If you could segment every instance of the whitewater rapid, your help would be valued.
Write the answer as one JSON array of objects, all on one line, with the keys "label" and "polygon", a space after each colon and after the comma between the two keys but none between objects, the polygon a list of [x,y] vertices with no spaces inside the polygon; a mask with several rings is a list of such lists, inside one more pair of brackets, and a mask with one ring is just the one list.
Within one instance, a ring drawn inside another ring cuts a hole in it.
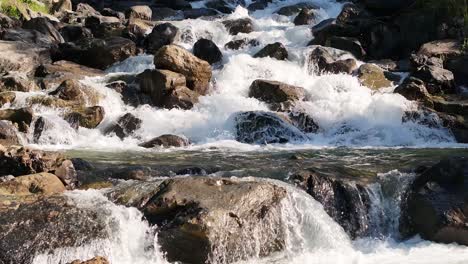
[{"label": "whitewater rapid", "polygon": [[[339,74],[317,76],[314,70],[315,66],[308,63],[306,58],[313,48],[306,45],[313,37],[309,26],[294,26],[292,17],[281,16],[274,13],[278,8],[304,1],[290,0],[287,1],[276,1],[267,8],[249,14],[245,8],[238,7],[233,14],[213,20],[191,19],[170,22],[179,28],[180,35],[176,40],[176,44],[191,50],[196,40],[203,37],[211,39],[221,48],[224,57],[222,63],[214,66],[213,76],[209,95],[201,97],[199,102],[192,110],[170,109],[159,109],[146,105],[135,107],[125,105],[117,92],[105,87],[105,83],[111,77],[124,74],[135,74],[154,67],[152,55],[142,55],[130,58],[109,68],[105,77],[87,78],[81,82],[92,87],[102,95],[99,105],[103,106],[106,114],[103,122],[95,129],[80,128],[76,132],[60,116],[62,110],[41,106],[34,106],[37,117],[42,115],[54,123],[45,131],[37,144],[41,148],[70,149],[82,148],[101,149],[127,149],[141,150],[137,144],[166,133],[186,136],[194,144],[188,148],[205,149],[214,147],[235,150],[249,150],[261,148],[236,142],[233,116],[240,111],[268,110],[267,105],[253,98],[248,98],[248,88],[255,79],[266,79],[279,81],[306,88],[308,100],[300,103],[295,107],[305,110],[321,128],[318,133],[309,135],[309,140],[281,146],[275,144],[272,148],[315,148],[345,146],[352,147],[458,147],[449,131],[441,126],[430,128],[414,122],[401,123],[405,111],[416,110],[416,105],[397,94],[391,93],[395,87],[389,87],[375,92],[361,85],[355,76]],[[102,132],[122,115],[129,112],[142,120],[142,126],[133,135],[122,140],[112,135],[105,136]],[[252,56],[265,45],[274,42],[282,42],[288,50],[289,58],[286,62],[268,58],[253,58]],[[226,30],[221,21],[249,16],[253,21],[255,32],[231,36]],[[311,1],[321,7],[318,13],[316,22],[338,15],[342,7],[342,3],[326,0]],[[252,38],[258,40],[260,45],[235,51],[223,48],[231,39]],[[49,92],[17,93],[17,98],[11,107],[24,107],[28,97]],[[25,136],[27,142],[32,144],[32,130]],[[194,6],[203,6],[204,1],[199,1]],[[438,122],[436,115],[428,118]]]},{"label": "whitewater rapid", "polygon": [[[321,204],[316,201],[307,193],[281,181],[255,178],[232,178],[232,180],[249,181],[269,181],[286,189],[287,197],[282,202],[278,212],[286,239],[284,250],[265,258],[253,257],[237,263],[242,264],[269,263],[286,264],[291,263],[304,264],[308,263],[327,264],[373,264],[377,263],[390,264],[406,263],[411,264],[465,264],[468,259],[468,248],[463,246],[432,243],[416,237],[406,241],[399,241],[397,229],[400,212],[399,203],[401,196],[415,175],[394,171],[378,175],[378,181],[366,189],[371,195],[372,222],[374,223],[372,233],[368,236],[352,241],[341,227],[328,216]],[[67,194],[72,203],[79,207],[94,210],[105,217],[108,224],[109,239],[103,239],[81,247],[59,249],[51,253],[42,254],[35,257],[33,264],[66,263],[75,259],[88,259],[98,255],[107,257],[112,264],[159,264],[168,263],[159,248],[157,240],[157,228],[151,228],[137,209],[114,204],[105,197],[105,191],[87,190],[89,191],[74,191]],[[252,240],[246,246],[261,242],[261,235],[252,233]],[[218,251],[220,255],[216,256],[220,261],[213,263],[222,264],[222,251]]]}]

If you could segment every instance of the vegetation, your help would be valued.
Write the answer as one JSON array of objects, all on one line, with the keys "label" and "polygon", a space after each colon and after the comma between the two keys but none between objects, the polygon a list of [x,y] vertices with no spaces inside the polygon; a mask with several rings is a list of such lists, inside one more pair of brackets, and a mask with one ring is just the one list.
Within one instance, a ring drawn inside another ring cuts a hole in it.
[{"label": "vegetation", "polygon": [[22,14],[25,14],[27,8],[35,12],[39,12],[47,14],[49,13],[49,11],[48,7],[44,4],[35,0],[0,0],[0,12],[1,12],[9,16],[17,18],[21,18]]}]

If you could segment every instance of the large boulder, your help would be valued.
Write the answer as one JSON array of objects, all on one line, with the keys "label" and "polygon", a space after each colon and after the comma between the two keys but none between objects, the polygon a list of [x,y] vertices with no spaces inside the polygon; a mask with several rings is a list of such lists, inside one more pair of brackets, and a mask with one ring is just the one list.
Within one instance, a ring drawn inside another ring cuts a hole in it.
[{"label": "large boulder", "polygon": [[132,41],[128,39],[120,37],[111,37],[103,39],[84,39],[74,43],[65,43],[60,45],[60,51],[57,60],[66,60],[90,67],[100,69],[105,69],[113,64],[124,60],[136,54],[136,44]]},{"label": "large boulder", "polygon": [[253,56],[256,58],[260,58],[269,57],[274,58],[278,60],[286,60],[288,57],[288,52],[284,45],[280,42],[276,42],[276,43],[269,44],[267,45]]},{"label": "large boulder", "polygon": [[168,45],[161,48],[154,56],[154,63],[156,68],[169,70],[184,75],[187,82],[187,87],[200,94],[200,95],[204,95],[207,93],[212,73],[211,67],[209,63],[198,58],[183,48],[175,45]]},{"label": "large boulder", "polygon": [[[142,208],[144,214],[150,223],[158,225],[158,240],[169,261],[179,261],[189,263],[205,263],[210,260],[216,262],[221,260],[231,262],[254,256],[264,256],[284,248],[285,238],[280,227],[282,223],[280,209],[280,204],[286,195],[286,190],[266,181],[236,181],[220,178],[195,177],[197,178],[181,178],[166,180],[159,186],[159,190]],[[261,244],[250,243],[252,234],[257,234]]]},{"label": "large boulder", "polygon": [[213,64],[218,62],[221,61],[223,56],[222,53],[215,43],[211,40],[202,38],[197,41],[194,45],[193,50],[194,55],[201,59]]},{"label": "large boulder", "polygon": [[19,176],[11,180],[0,183],[0,195],[30,195],[34,194],[49,195],[63,193],[66,189],[64,185],[60,179],[56,175],[49,173],[44,172],[42,173]]},{"label": "large boulder", "polygon": [[59,32],[50,21],[48,18],[44,17],[37,17],[32,19],[31,19],[23,23],[23,28],[28,29],[35,30],[47,36],[51,41],[52,42],[57,44],[65,41]]},{"label": "large boulder", "polygon": [[97,239],[105,239],[108,235],[105,220],[97,213],[91,209],[85,209],[81,208],[63,196],[54,196],[39,199],[28,196],[22,199],[18,200],[17,196],[2,196],[0,203],[0,241],[0,263],[31,263],[34,257],[39,254],[46,252],[50,252],[56,249],[67,247],[76,247],[83,246]]},{"label": "large boulder", "polygon": [[249,96],[270,104],[277,104],[284,103],[289,101],[292,102],[304,99],[306,92],[304,88],[290,85],[283,83],[275,81],[261,80],[255,80],[251,85],[249,89]]},{"label": "large boulder", "polygon": [[141,147],[147,148],[162,147],[166,148],[173,147],[182,147],[187,146],[190,144],[189,140],[184,137],[174,135],[166,134],[155,138],[149,141],[140,144]]},{"label": "large boulder", "polygon": [[407,194],[402,207],[402,217],[400,221],[400,231],[407,236],[420,235],[425,239],[442,243],[457,243],[463,245],[468,245],[468,161],[467,157],[454,157],[439,162],[425,171],[415,180]]},{"label": "large boulder", "polygon": [[151,20],[152,18],[152,10],[149,6],[143,5],[137,5],[129,8],[126,12],[126,18],[128,18],[130,20],[134,19]]},{"label": "large boulder", "polygon": [[247,34],[253,32],[253,23],[251,19],[249,18],[240,18],[242,19],[231,20],[227,20],[223,22],[224,25],[228,31],[231,35],[236,35],[240,33],[245,33]]},{"label": "large boulder", "polygon": [[153,29],[151,33],[149,34],[145,40],[145,45],[147,52],[153,54],[157,52],[163,46],[172,44],[178,32],[178,28],[170,23],[161,23],[163,24],[156,25]]},{"label": "large boulder", "polygon": [[174,89],[170,91],[170,93],[165,99],[163,107],[170,109],[174,108],[178,108],[187,110],[193,108],[196,103],[198,103],[200,95],[196,92],[191,90],[188,88],[184,86],[179,86]]},{"label": "large boulder", "polygon": [[394,92],[400,94],[406,98],[406,99],[414,101],[419,101],[427,103],[431,103],[431,96],[427,90],[425,84],[422,80],[412,77],[408,77],[410,78],[405,79],[402,84],[395,88]]},{"label": "large boulder", "polygon": [[186,86],[186,79],[184,75],[172,71],[166,70],[160,70],[156,69],[154,70],[146,70],[142,73],[137,76],[139,81],[140,88],[143,93],[148,94],[151,98],[154,105],[159,107],[163,107],[168,95],[177,87],[182,86]]},{"label": "large boulder", "polygon": [[50,62],[50,55],[49,51],[45,48],[37,47],[36,45],[32,44],[14,41],[6,41],[0,40],[0,73],[6,73],[12,71],[18,71],[28,75],[32,75],[37,67],[41,64]]},{"label": "large boulder", "polygon": [[59,85],[65,81],[70,80],[78,81],[86,77],[90,77],[103,76],[104,72],[100,70],[87,67],[70,61],[62,60],[61,61],[57,61],[50,64],[44,64],[39,66],[36,71],[35,76],[36,77],[40,78],[40,81],[43,87],[47,89],[51,88],[55,88]]},{"label": "large boulder", "polygon": [[91,107],[85,107],[80,109],[76,109],[72,112],[65,114],[64,118],[73,128],[78,129],[78,127],[82,127],[92,129],[97,127],[101,123],[104,118],[105,112],[104,108],[100,106],[95,106]]},{"label": "large boulder", "polygon": [[234,116],[236,141],[252,144],[260,144],[283,143],[298,141],[304,141],[309,138],[297,128],[293,126],[287,116],[271,112],[253,111],[241,112]]},{"label": "large boulder", "polygon": [[302,170],[295,173],[289,177],[291,181],[306,191],[316,200],[323,205],[324,209],[337,223],[341,225],[348,234],[353,238],[366,235],[370,227],[370,221],[369,210],[371,202],[370,198],[365,186],[361,183],[357,183],[352,179],[345,177],[336,176],[331,176],[320,172],[312,168],[310,169]]}]

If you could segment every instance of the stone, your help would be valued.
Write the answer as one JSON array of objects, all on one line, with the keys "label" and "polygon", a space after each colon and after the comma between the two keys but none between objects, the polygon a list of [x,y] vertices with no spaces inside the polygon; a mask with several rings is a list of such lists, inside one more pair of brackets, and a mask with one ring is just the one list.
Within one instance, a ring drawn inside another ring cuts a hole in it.
[{"label": "stone", "polygon": [[23,24],[23,28],[26,29],[35,30],[43,34],[54,43],[58,44],[64,42],[63,38],[59,32],[50,21],[48,18],[44,17],[38,17],[24,22]]},{"label": "stone", "polygon": [[186,110],[193,108],[196,103],[198,103],[199,97],[200,95],[186,87],[182,86],[179,86],[172,90],[171,90],[170,94],[165,98],[163,105],[164,108],[170,109],[174,108],[178,108]]},{"label": "stone", "polygon": [[189,145],[190,143],[186,138],[174,135],[166,134],[167,135],[162,135],[144,143],[140,144],[141,147],[148,148],[161,147],[165,148],[174,147],[184,147]]},{"label": "stone", "polygon": [[16,98],[16,94],[13,92],[0,92],[0,107],[2,107],[7,104],[10,104],[14,102]]},{"label": "stone", "polygon": [[317,133],[319,129],[318,125],[313,118],[313,117],[306,113],[300,111],[294,110],[290,112],[288,116],[290,120],[292,125],[293,125],[301,131],[305,133]]},{"label": "stone", "polygon": [[64,118],[73,128],[78,129],[78,127],[82,127],[92,129],[96,128],[100,124],[104,118],[105,112],[103,107],[99,106],[95,106],[91,107],[85,107],[81,109],[77,109],[70,113],[65,114]]},{"label": "stone", "polygon": [[8,109],[0,110],[0,120],[7,120],[12,122],[16,124],[21,132],[22,132],[26,133],[32,121],[33,117],[33,112],[31,108],[20,108],[16,109]]},{"label": "stone", "polygon": [[73,42],[88,38],[92,38],[93,36],[91,30],[85,27],[78,25],[66,25],[59,30],[59,31],[62,36],[65,42]]},{"label": "stone", "polygon": [[144,44],[147,34],[147,33],[151,28],[153,26],[149,25],[149,23],[150,22],[138,19],[134,19],[129,21],[126,27],[122,33],[122,37],[123,36],[130,39],[136,43],[138,47],[144,47],[145,43]]},{"label": "stone", "polygon": [[308,61],[312,64],[309,68],[314,69],[317,74],[326,73],[331,73],[335,74],[344,73],[350,74],[354,72],[357,68],[357,64],[356,60],[352,59],[348,59],[340,60],[338,56],[332,54],[330,48],[319,46],[313,49],[309,56]]},{"label": "stone", "polygon": [[261,80],[255,80],[251,85],[249,89],[249,96],[270,104],[279,103],[283,103],[289,101],[296,101],[304,99],[306,92],[304,88],[290,85],[283,83],[275,81]]},{"label": "stone", "polygon": [[455,86],[454,79],[454,75],[451,71],[435,66],[423,66],[413,73],[413,76],[422,80],[425,82],[428,90],[431,94],[435,94],[454,93]]},{"label": "stone", "polygon": [[240,19],[223,21],[223,23],[226,28],[231,35],[237,35],[240,33],[246,33],[246,34],[250,33],[254,31],[253,27],[253,23],[251,19],[249,18],[242,18]]},{"label": "stone", "polygon": [[12,123],[8,121],[0,120],[0,145],[6,146],[7,147],[11,145],[18,145],[20,144],[20,140],[17,134],[18,133],[17,129]]},{"label": "stone", "polygon": [[290,120],[278,114],[271,112],[251,111],[249,112],[243,112],[237,113],[234,117],[236,133],[236,140],[243,143],[256,144],[287,143],[293,141],[304,141],[308,139],[306,135],[290,123]]},{"label": "stone", "polygon": [[395,87],[394,93],[396,93],[400,94],[409,100],[414,101],[431,102],[431,96],[427,90],[423,81],[419,79],[412,77],[408,77],[410,78],[405,79],[403,83],[396,88]]},{"label": "stone", "polygon": [[58,58],[55,60],[66,60],[90,67],[104,70],[113,64],[124,60],[136,54],[136,44],[132,41],[128,39],[120,37],[110,37],[103,39],[84,39],[74,43],[65,43],[60,45]]},{"label": "stone", "polygon": [[212,73],[211,67],[209,63],[198,58],[183,48],[175,45],[168,45],[161,48],[154,56],[154,63],[156,68],[169,70],[184,75],[187,82],[187,87],[201,95],[205,95],[207,94]]},{"label": "stone", "polygon": [[55,169],[54,173],[67,187],[69,189],[74,189],[78,184],[77,173],[71,160],[65,160]]},{"label": "stone", "polygon": [[201,38],[194,44],[193,51],[194,55],[201,59],[206,61],[211,64],[213,64],[221,61],[223,56],[221,51],[220,50],[214,42],[210,40]]},{"label": "stone", "polygon": [[186,86],[186,80],[185,76],[179,73],[174,72],[167,70],[160,70],[157,69],[153,70],[146,70],[142,73],[138,75],[139,84],[142,92],[148,94],[151,98],[154,105],[162,108],[167,97],[176,87],[181,86]]},{"label": "stone", "polygon": [[29,195],[33,194],[50,195],[61,193],[63,193],[66,189],[64,185],[56,175],[48,173],[41,173],[21,176],[15,177],[13,180],[2,183],[0,183],[0,195]]},{"label": "stone", "polygon": [[5,75],[0,78],[0,92],[11,91],[30,92],[39,90],[39,88],[36,83],[23,73],[19,72],[10,72],[9,74]]},{"label": "stone", "polygon": [[85,261],[75,260],[67,264],[110,264],[110,263],[106,258],[98,256],[91,259]]},{"label": "stone", "polygon": [[422,238],[440,243],[457,243],[461,245],[468,245],[468,222],[466,193],[468,193],[467,185],[468,175],[468,160],[464,157],[454,157],[443,160],[426,170],[416,178],[407,193],[403,202],[402,211],[402,215],[400,223],[400,230],[405,237],[412,236],[418,233]]},{"label": "stone", "polygon": [[246,38],[242,39],[233,40],[225,44],[225,47],[226,49],[237,50],[250,46],[251,47],[258,46],[260,43],[255,39],[244,39]]},{"label": "stone", "polygon": [[125,15],[127,19],[131,20],[134,19],[151,20],[152,18],[152,10],[149,6],[145,5],[136,5],[131,7],[127,10]]},{"label": "stone", "polygon": [[170,23],[164,23],[157,25],[153,28],[152,32],[148,35],[145,41],[145,46],[148,53],[155,54],[161,48],[166,45],[169,45],[173,43],[178,33],[179,29]]},{"label": "stone", "polygon": [[307,8],[303,8],[299,13],[294,19],[294,21],[293,21],[296,26],[313,24],[315,22],[316,16],[315,12],[314,11]]},{"label": "stone", "polygon": [[421,46],[417,53],[418,55],[422,55],[430,57],[436,57],[443,58],[444,60],[462,55],[461,44],[459,41],[451,39],[446,39],[444,40],[437,40],[426,43]]},{"label": "stone", "polygon": [[141,127],[142,122],[143,121],[132,114],[128,113],[119,118],[116,123],[112,125],[105,130],[104,134],[114,134],[120,138],[122,139],[132,134]]},{"label": "stone", "polygon": [[376,65],[367,63],[362,65],[361,65],[358,70],[358,77],[362,85],[375,90],[386,87],[390,87],[392,84],[392,82],[386,78],[386,77],[383,70],[379,67]]},{"label": "stone", "polygon": [[94,37],[100,38],[120,37],[124,31],[125,27],[122,23],[119,18],[112,16],[93,15],[88,17],[87,17],[85,22],[85,26],[90,29]]},{"label": "stone", "polygon": [[326,46],[332,47],[338,49],[344,50],[349,52],[354,55],[357,59],[363,59],[366,55],[366,53],[358,39],[349,37],[340,37],[332,36],[334,37],[330,37],[328,41]]},{"label": "stone", "polygon": [[274,58],[278,60],[286,60],[288,57],[288,53],[285,47],[282,43],[278,42],[270,44],[267,45],[257,53],[254,56],[254,58],[260,58],[269,57]]},{"label": "stone", "polygon": [[300,3],[283,7],[274,12],[280,15],[289,16],[299,13],[302,10],[307,9],[311,10],[315,9],[319,9],[319,7],[311,3],[303,2],[304,3]]},{"label": "stone", "polygon": [[72,2],[71,0],[59,0],[55,2],[53,2],[51,9],[51,13],[59,15],[66,12],[70,12],[73,11]]},{"label": "stone", "polygon": [[[225,261],[232,262],[253,256],[266,256],[273,252],[280,251],[284,246],[284,234],[280,230],[281,223],[280,202],[286,197],[286,190],[266,181],[238,181],[220,178],[204,177],[190,177],[166,180],[158,187],[159,191],[149,199],[142,209],[146,218],[150,223],[159,226],[158,240],[169,261],[178,261],[188,263],[204,263],[209,260],[217,261],[215,252],[222,250]],[[250,237],[254,233],[259,235],[260,245],[250,242]]]},{"label": "stone", "polygon": [[87,67],[73,62],[64,60],[59,60],[61,61],[56,61],[50,64],[43,64],[39,66],[36,70],[35,77],[41,78],[42,85],[48,88],[49,87],[56,87],[62,83],[66,81],[72,80],[77,81],[85,78],[86,77],[92,77],[103,76],[104,72],[100,70],[92,68]]},{"label": "stone", "polygon": [[467,86],[468,86],[468,55],[463,55],[465,56],[462,56],[450,59],[447,61],[445,67],[453,73],[457,84],[461,84]]},{"label": "stone", "polygon": [[27,75],[32,75],[37,67],[41,64],[50,62],[50,54],[48,50],[44,48],[35,46],[34,44],[25,43],[14,41],[6,41],[0,40],[0,73],[7,73],[11,71],[16,71],[21,72]]}]

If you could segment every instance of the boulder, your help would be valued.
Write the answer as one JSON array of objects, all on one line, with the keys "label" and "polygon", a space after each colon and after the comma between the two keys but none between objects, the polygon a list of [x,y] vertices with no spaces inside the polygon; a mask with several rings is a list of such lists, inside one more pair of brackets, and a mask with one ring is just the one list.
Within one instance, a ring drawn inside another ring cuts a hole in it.
[{"label": "boulder", "polygon": [[164,103],[163,102],[163,107],[167,108],[167,109],[178,108],[187,110],[193,108],[196,103],[198,103],[199,97],[200,96],[197,92],[193,91],[186,87],[182,86],[179,86],[172,90],[171,90],[170,94],[166,97]]},{"label": "boulder", "polygon": [[392,86],[392,82],[386,78],[386,77],[383,70],[378,66],[374,64],[367,63],[362,65],[361,65],[358,70],[358,77],[362,85],[363,85],[371,89],[375,89],[376,90],[381,88],[388,87]]},{"label": "boulder", "polygon": [[241,39],[233,40],[225,44],[225,48],[228,49],[234,50],[238,50],[248,46],[252,47],[257,46],[260,44],[257,39],[249,39],[243,38],[245,39]]},{"label": "boulder", "polygon": [[7,147],[11,145],[18,145],[20,144],[20,140],[17,134],[18,133],[17,129],[12,123],[8,121],[0,120],[0,145],[6,146]]},{"label": "boulder", "polygon": [[[284,233],[280,230],[281,223],[280,202],[286,197],[286,190],[266,181],[236,181],[222,178],[202,177],[167,179],[159,186],[159,190],[142,208],[145,216],[150,223],[158,226],[158,240],[169,261],[178,261],[188,263],[205,263],[210,260],[216,262],[221,260],[231,262],[254,256],[264,256],[282,249],[285,242]],[[260,244],[250,243],[251,237],[254,233],[259,235]],[[215,254],[222,251],[222,256]]]},{"label": "boulder", "polygon": [[126,22],[126,18],[124,13],[119,11],[114,10],[110,8],[105,8],[100,11],[101,15],[110,17],[114,17],[118,18],[120,22],[124,24]]},{"label": "boulder", "polygon": [[7,73],[11,71],[18,71],[23,73],[27,75],[32,75],[37,67],[41,64],[50,62],[50,54],[48,50],[44,48],[38,47],[34,44],[24,43],[16,41],[6,41],[0,40],[0,73]]},{"label": "boulder", "polygon": [[65,42],[73,42],[88,38],[92,38],[93,36],[91,30],[85,27],[78,25],[65,25],[64,27],[60,28],[60,33],[62,36]]},{"label": "boulder", "polygon": [[407,99],[413,101],[419,101],[429,103],[431,102],[431,96],[427,90],[425,85],[423,81],[419,79],[412,77],[408,77],[410,78],[405,79],[403,83],[396,88],[395,87],[394,93],[396,93],[400,94],[406,98]]},{"label": "boulder", "polygon": [[136,43],[138,47],[144,47],[147,34],[147,33],[151,28],[153,26],[149,25],[149,23],[150,22],[138,19],[134,19],[129,21],[122,33],[122,37],[123,36],[130,39]]},{"label": "boulder", "polygon": [[132,134],[141,127],[142,120],[133,115],[134,114],[127,113],[119,118],[115,124],[113,124],[105,130],[104,134],[110,134],[112,133],[122,139]]},{"label": "boulder", "polygon": [[252,12],[259,10],[265,9],[268,5],[268,4],[273,2],[273,0],[255,0],[257,1],[253,1],[248,7],[248,10]]},{"label": "boulder", "polygon": [[110,263],[106,258],[98,256],[91,259],[85,261],[75,260],[67,264],[110,264]]},{"label": "boulder", "polygon": [[425,239],[441,243],[457,243],[461,245],[468,245],[468,206],[467,202],[468,186],[468,161],[466,157],[453,157],[441,161],[428,169],[418,176],[408,191],[402,205],[402,215],[400,221],[400,231],[406,236],[412,236],[418,234]]},{"label": "boulder", "polygon": [[119,18],[112,16],[94,15],[87,17],[85,22],[85,26],[90,29],[94,37],[101,38],[116,37],[121,36],[125,28]]},{"label": "boulder", "polygon": [[52,3],[51,12],[52,13],[58,15],[60,15],[64,13],[73,11],[72,2],[71,0],[59,0],[57,1]]},{"label": "boulder", "polygon": [[435,66],[423,66],[413,73],[413,76],[422,80],[425,82],[428,90],[431,94],[450,93],[454,93],[455,90],[454,75],[451,71]]},{"label": "boulder", "polygon": [[0,30],[1,30],[12,28],[19,27],[21,26],[21,22],[4,14],[1,14],[0,12]]},{"label": "boulder", "polygon": [[142,73],[137,76],[139,81],[140,88],[142,92],[150,96],[154,105],[162,108],[167,98],[176,87],[181,86],[186,86],[186,78],[182,74],[174,72],[167,70],[160,70],[156,69],[154,70],[146,70]]},{"label": "boulder", "polygon": [[206,61],[211,64],[217,63],[217,62],[221,61],[223,56],[221,51],[220,50],[214,42],[210,40],[201,38],[194,44],[193,51],[194,55],[201,59]]},{"label": "boulder", "polygon": [[175,45],[168,45],[161,48],[154,56],[154,63],[157,69],[164,69],[179,73],[185,76],[187,83],[187,87],[201,95],[207,94],[209,84],[212,74],[211,67],[209,63],[198,58],[183,48]]},{"label": "boulder", "polygon": [[83,66],[73,62],[69,61],[61,60],[62,61],[57,61],[50,64],[44,64],[39,66],[36,70],[35,77],[39,77],[40,79],[41,86],[46,89],[55,88],[61,84],[66,81],[76,82],[87,77],[92,77],[103,76],[104,72],[100,70]]},{"label": "boulder", "polygon": [[319,130],[319,126],[318,125],[312,117],[308,114],[304,112],[294,110],[290,112],[289,111],[288,117],[292,125],[293,125],[301,131],[305,133],[315,133]]},{"label": "boulder", "polygon": [[234,116],[236,136],[236,140],[243,143],[258,144],[287,143],[293,141],[305,141],[309,138],[305,134],[291,124],[288,118],[279,114],[271,112],[253,111],[248,112],[240,112]]},{"label": "boulder", "polygon": [[172,44],[178,32],[178,28],[170,23],[164,23],[157,25],[153,28],[152,32],[148,35],[145,41],[145,46],[148,53],[154,54],[163,46]]},{"label": "boulder", "polygon": [[144,143],[140,144],[141,147],[147,148],[162,147],[166,148],[173,147],[181,147],[188,146],[190,143],[186,138],[174,135],[167,134],[155,138],[151,140]]},{"label": "boulder", "polygon": [[60,193],[63,193],[66,189],[64,185],[58,177],[53,174],[43,172],[42,173],[27,175],[16,177],[12,180],[0,183],[0,195],[27,195],[36,194],[47,195],[47,196]]},{"label": "boulder", "polygon": [[282,7],[274,12],[278,14],[280,15],[289,16],[299,13],[302,10],[307,9],[311,10],[315,9],[319,9],[319,7],[311,3],[303,2],[304,3],[300,3],[292,5]]},{"label": "boulder", "polygon": [[335,74],[343,73],[350,74],[354,72],[357,68],[357,64],[356,60],[352,59],[343,59],[345,60],[338,59],[338,56],[333,56],[328,49],[327,47],[317,46],[310,54],[308,59],[309,63],[312,63],[311,69],[315,69],[316,73],[320,74],[323,72],[327,72]]},{"label": "boulder", "polygon": [[246,34],[250,33],[254,31],[253,27],[253,23],[251,19],[249,18],[240,18],[242,19],[229,20],[223,21],[223,23],[226,28],[231,35],[237,35],[240,33],[246,33]]},{"label": "boulder", "polygon": [[283,103],[289,101],[293,102],[294,101],[302,100],[305,96],[306,92],[304,88],[290,85],[283,83],[275,81],[261,80],[255,80],[251,85],[249,89],[249,97],[252,97],[264,102],[271,104],[279,103]]},{"label": "boulder", "polygon": [[44,17],[37,17],[24,22],[23,27],[24,29],[28,29],[35,30],[47,36],[51,41],[52,42],[57,44],[65,41],[59,32],[50,21],[48,18]]},{"label": "boulder", "polygon": [[150,20],[152,19],[152,10],[149,6],[143,5],[136,5],[131,7],[126,11],[125,15],[127,19],[131,20],[135,19]]},{"label": "boulder", "polygon": [[110,37],[103,39],[84,39],[74,43],[65,43],[60,45],[60,51],[57,60],[66,60],[90,67],[104,70],[113,64],[124,60],[136,54],[136,44],[132,41],[128,39],[120,37]]},{"label": "boulder", "polygon": [[65,114],[64,118],[73,128],[78,129],[78,127],[82,127],[92,129],[96,128],[100,124],[104,118],[105,112],[103,107],[99,106],[95,106],[91,107],[86,107],[79,109],[75,109],[73,112]]},{"label": "boulder", "polygon": [[0,204],[0,221],[3,225],[0,225],[0,262],[5,263],[31,263],[34,257],[40,253],[51,252],[56,249],[70,247],[77,247],[86,245],[97,239],[104,239],[108,236],[106,223],[102,216],[92,209],[85,209],[72,203],[65,196],[53,196],[39,199],[35,198],[22,198],[19,202],[12,196],[4,196]]},{"label": "boulder", "polygon": [[12,122],[16,124],[21,132],[22,132],[26,133],[32,121],[33,117],[33,110],[30,108],[21,108],[17,109],[8,109],[0,110],[0,120],[7,120]]},{"label": "boulder", "polygon": [[299,13],[294,19],[294,21],[293,21],[296,26],[313,24],[315,22],[316,16],[315,12],[314,11],[307,8],[303,8]]},{"label": "boulder", "polygon": [[355,238],[366,235],[369,230],[370,224],[370,219],[369,210],[371,202],[370,198],[365,186],[360,183],[356,183],[352,180],[344,177],[340,177],[330,176],[320,172],[315,169],[311,168],[296,172],[290,176],[290,180],[311,195],[317,201],[323,205],[324,209],[337,223],[341,225],[351,238]]},{"label": "boulder", "polygon": [[288,57],[288,53],[285,47],[282,43],[278,42],[270,44],[267,45],[257,53],[254,56],[254,58],[258,58],[269,57],[274,58],[278,60],[286,60]]},{"label": "boulder", "polygon": [[0,78],[0,92],[11,91],[30,92],[34,91],[39,90],[39,88],[36,83],[23,73],[19,72],[10,72],[10,73],[1,77]]}]

